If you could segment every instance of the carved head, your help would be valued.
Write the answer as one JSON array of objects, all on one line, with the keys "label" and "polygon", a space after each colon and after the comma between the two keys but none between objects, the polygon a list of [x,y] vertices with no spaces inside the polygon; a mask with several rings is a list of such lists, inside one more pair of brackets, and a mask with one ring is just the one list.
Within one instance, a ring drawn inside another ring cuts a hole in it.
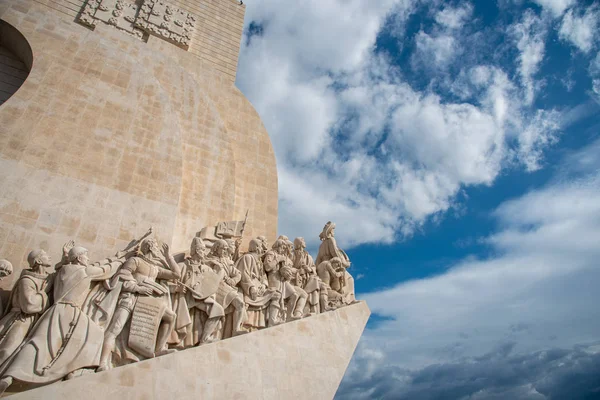
[{"label": "carved head", "polygon": [[257,239],[251,239],[249,243],[248,250],[251,253],[259,253],[262,247],[262,243]]},{"label": "carved head", "polygon": [[327,239],[328,238],[334,237],[335,224],[330,221],[328,221],[324,227],[323,230],[319,236],[320,240],[323,241]]},{"label": "carved head", "polygon": [[51,265],[51,259],[49,255],[45,251],[41,249],[36,249],[29,253],[27,258],[30,268],[34,268],[38,266],[47,267]]},{"label": "carved head", "polygon": [[286,248],[287,254],[291,257],[293,253],[294,247],[294,245],[292,241],[288,240],[286,240]]},{"label": "carved head", "polygon": [[206,251],[206,246],[202,238],[198,237],[194,237],[191,244],[190,251],[190,256],[192,257],[197,256],[202,259],[205,255]]},{"label": "carved head", "polygon": [[339,269],[342,265],[341,259],[338,257],[334,257],[330,260],[329,260],[331,264],[334,269]]},{"label": "carved head", "polygon": [[7,260],[3,259],[1,260],[0,261],[0,279],[5,277],[11,275],[13,271],[13,267],[11,263]]},{"label": "carved head", "polygon": [[69,250],[68,256],[69,262],[73,263],[77,263],[86,267],[89,263],[88,250],[85,248],[78,246],[76,246]]},{"label": "carved head", "polygon": [[260,242],[261,246],[261,252],[264,253],[268,250],[268,245],[267,238],[264,236],[258,236],[256,239]]},{"label": "carved head", "polygon": [[142,242],[140,246],[140,252],[144,255],[151,254],[157,257],[161,256],[160,255],[160,250],[159,245],[157,240],[153,238],[147,238],[142,241]]},{"label": "carved head", "polygon": [[296,237],[294,241],[294,246],[295,250],[302,250],[306,248],[306,244],[304,238],[302,237]]},{"label": "carved head", "polygon": [[222,257],[226,256],[229,250],[229,248],[228,244],[225,240],[221,239],[218,240],[214,242],[210,252],[210,255],[218,257]]},{"label": "carved head", "polygon": [[233,256],[235,253],[236,245],[235,240],[231,239],[225,239],[225,240],[227,244],[228,255],[233,257]]},{"label": "carved head", "polygon": [[277,239],[274,243],[272,247],[272,248],[276,253],[281,254],[286,254],[287,252],[287,246],[288,248],[287,242],[283,239]]}]

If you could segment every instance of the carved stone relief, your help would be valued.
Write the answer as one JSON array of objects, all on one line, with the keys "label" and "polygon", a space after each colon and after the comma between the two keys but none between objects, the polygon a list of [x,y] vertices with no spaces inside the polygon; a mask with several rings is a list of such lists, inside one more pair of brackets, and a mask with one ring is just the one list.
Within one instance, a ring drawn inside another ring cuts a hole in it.
[{"label": "carved stone relief", "polygon": [[80,16],[79,20],[83,23],[93,28],[97,25],[98,21],[101,21],[131,35],[141,39],[145,32],[134,25],[138,11],[138,5],[123,0],[88,0]]},{"label": "carved stone relief", "polygon": [[122,31],[139,38],[143,38],[146,32],[171,42],[186,49],[189,47],[196,22],[196,16],[160,0],[145,0],[141,6],[124,0],[88,0],[79,18],[81,23],[93,28],[101,21]]},{"label": "carved stone relief", "polygon": [[196,17],[189,13],[159,0],[146,0],[140,9],[139,15],[135,22],[135,26],[145,30],[150,33],[175,43],[185,48],[189,47],[196,22]]},{"label": "carved stone relief", "polygon": [[[28,257],[29,269],[24,270],[12,291],[6,313],[0,320],[0,395],[15,381],[38,385],[104,370],[247,333],[332,310],[355,302],[353,279],[347,271],[350,262],[345,252],[338,247],[334,237],[335,224],[328,222],[320,236],[322,242],[315,265],[303,238],[296,238],[293,243],[282,234],[269,249],[263,236],[251,239],[247,253],[239,254],[239,245],[245,222],[220,223],[210,228],[224,237],[214,241],[199,236],[193,237],[189,254],[174,254],[167,245],[152,237],[152,229],[113,256],[96,263],[90,263],[87,250],[70,241],[64,245],[62,259],[54,266],[44,250],[33,250]],[[7,261],[0,259],[0,278],[13,270]]]}]

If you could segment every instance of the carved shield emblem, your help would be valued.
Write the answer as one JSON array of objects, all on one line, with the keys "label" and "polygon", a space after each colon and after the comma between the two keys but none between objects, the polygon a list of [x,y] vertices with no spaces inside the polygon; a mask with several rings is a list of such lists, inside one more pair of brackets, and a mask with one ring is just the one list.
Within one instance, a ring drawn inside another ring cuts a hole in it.
[{"label": "carved shield emblem", "polygon": [[146,357],[150,358],[154,357],[158,330],[167,305],[163,298],[146,296],[138,296],[132,315],[128,343],[131,348]]},{"label": "carved shield emblem", "polygon": [[199,283],[193,288],[194,290],[193,294],[195,298],[203,299],[208,297],[216,293],[219,287],[221,280],[221,275],[215,272],[211,269],[208,269],[203,272]]}]

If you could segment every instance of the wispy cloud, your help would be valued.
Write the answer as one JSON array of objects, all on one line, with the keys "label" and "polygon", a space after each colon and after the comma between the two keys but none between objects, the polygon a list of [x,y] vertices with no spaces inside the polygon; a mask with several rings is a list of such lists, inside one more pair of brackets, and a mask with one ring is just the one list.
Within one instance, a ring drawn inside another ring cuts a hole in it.
[{"label": "wispy cloud", "polygon": [[597,33],[600,22],[600,8],[596,5],[590,7],[578,9],[571,9],[564,15],[559,32],[559,36],[570,43],[582,52],[586,53],[592,50],[597,40]]},{"label": "wispy cloud", "polygon": [[[259,111],[272,138],[278,160],[280,179],[280,231],[298,233],[314,243],[323,222],[332,219],[340,224],[340,242],[345,246],[371,242],[390,242],[411,234],[429,218],[451,208],[460,189],[469,185],[490,185],[504,168],[520,165],[531,171],[540,167],[544,149],[556,138],[555,114],[550,110],[537,110],[530,105],[531,92],[536,87],[535,72],[540,62],[539,33],[534,17],[523,21],[523,33],[517,41],[523,45],[521,81],[512,79],[503,66],[490,64],[461,65],[464,72],[453,86],[470,95],[459,100],[446,98],[447,92],[430,89],[422,91],[412,86],[390,56],[375,46],[378,34],[392,23],[399,38],[409,16],[425,4],[421,1],[317,1],[286,3],[265,0],[250,7],[247,21],[261,27],[261,36],[254,36],[242,50],[237,83]],[[469,36],[461,33],[474,11],[469,3],[453,7],[433,2],[428,4],[433,27],[414,36],[415,59],[441,68],[452,63],[460,63],[460,50]]]},{"label": "wispy cloud", "polygon": [[532,0],[536,3],[552,13],[555,17],[559,17],[570,7],[575,4],[576,4],[577,0]]},{"label": "wispy cloud", "polygon": [[[375,390],[382,390],[381,397],[395,390],[405,395],[396,398],[441,398],[530,398],[536,392],[548,398],[560,398],[574,386],[567,382],[566,375],[581,380],[570,398],[578,398],[597,389],[590,374],[600,370],[600,346],[576,347],[596,343],[600,329],[600,312],[595,305],[600,301],[600,270],[596,262],[600,254],[600,177],[598,173],[598,142],[565,158],[564,168],[572,170],[569,180],[557,180],[545,187],[504,203],[493,212],[498,224],[497,231],[484,239],[491,249],[493,256],[483,259],[468,257],[445,273],[431,278],[406,282],[393,288],[364,296],[373,311],[391,319],[366,332],[362,344],[367,360],[379,351],[384,354],[370,366],[359,358],[342,390],[343,398],[370,398]],[[589,371],[573,360],[582,358]],[[403,379],[397,380],[389,371],[397,371]],[[498,345],[506,350],[497,354]]]}]

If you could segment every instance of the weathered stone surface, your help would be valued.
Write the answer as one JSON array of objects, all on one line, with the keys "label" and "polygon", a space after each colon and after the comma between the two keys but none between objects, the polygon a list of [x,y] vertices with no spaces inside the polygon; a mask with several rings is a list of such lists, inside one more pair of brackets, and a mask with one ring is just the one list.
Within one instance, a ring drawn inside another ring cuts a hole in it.
[{"label": "weathered stone surface", "polygon": [[366,303],[362,302],[336,310],[219,342],[194,348],[100,373],[92,374],[14,395],[11,399],[77,400],[116,399],[224,399],[331,399],[335,394],[370,314]]},{"label": "weathered stone surface", "polygon": [[[191,50],[205,47],[208,55],[210,45],[192,37],[189,52],[153,35],[146,43],[102,22],[92,31],[78,23],[52,1],[6,0],[0,2],[0,19],[17,29],[31,46],[34,61],[29,75],[20,89],[0,107],[0,254],[14,265],[15,273],[1,282],[0,289],[9,289],[19,276],[29,250],[40,247],[57,260],[61,244],[71,239],[90,250],[90,258],[100,258],[123,247],[131,237],[138,236],[149,226],[175,250],[185,249],[199,228],[223,221],[240,220],[250,210],[244,242],[257,235],[266,235],[274,241],[277,224],[277,174],[274,154],[269,137],[258,115],[250,103],[215,64],[199,57]],[[220,0],[206,9],[218,8],[239,25],[233,30],[241,35],[244,8],[229,0]],[[205,0],[174,2],[180,9],[204,9]],[[215,23],[215,16],[196,28],[206,36],[206,26]]]}]

